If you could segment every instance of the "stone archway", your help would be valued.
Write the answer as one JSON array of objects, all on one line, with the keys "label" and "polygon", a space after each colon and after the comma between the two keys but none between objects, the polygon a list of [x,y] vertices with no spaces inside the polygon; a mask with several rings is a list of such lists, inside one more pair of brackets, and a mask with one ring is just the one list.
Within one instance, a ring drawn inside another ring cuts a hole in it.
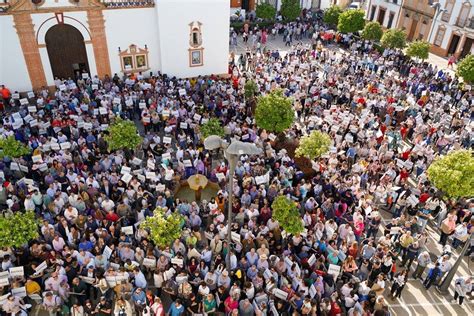
[{"label": "stone archway", "polygon": [[68,24],[57,24],[48,29],[45,36],[45,41],[50,62],[53,75],[55,78],[64,79],[76,79],[76,73],[89,72],[89,67],[86,49],[83,36],[79,30]]}]

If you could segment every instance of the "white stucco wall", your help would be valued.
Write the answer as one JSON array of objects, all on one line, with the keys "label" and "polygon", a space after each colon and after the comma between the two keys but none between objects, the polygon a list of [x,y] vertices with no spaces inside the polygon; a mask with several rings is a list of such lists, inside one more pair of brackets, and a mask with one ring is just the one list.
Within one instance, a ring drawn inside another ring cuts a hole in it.
[{"label": "white stucco wall", "polygon": [[2,15],[0,18],[0,84],[4,84],[12,90],[25,91],[31,90],[31,84],[26,65],[16,30],[14,26],[13,17],[8,15]]},{"label": "white stucco wall", "polygon": [[[121,66],[118,47],[124,52],[132,43],[143,49],[146,44],[149,52],[148,59],[150,68],[145,75],[148,75],[150,70],[154,73],[161,69],[160,58],[159,35],[158,29],[157,14],[154,8],[137,8],[135,9],[129,9],[105,10],[103,11],[105,23],[107,42],[109,53],[109,57],[112,74],[116,73],[121,74]],[[167,29],[172,31],[172,28]]]},{"label": "white stucco wall", "polygon": [[391,12],[395,14],[392,23],[391,28],[396,28],[399,15],[400,9],[401,0],[397,1],[400,3],[396,4],[392,2],[388,2],[384,0],[372,0],[369,8],[368,5],[369,5],[367,2],[366,17],[368,20],[371,15],[372,6],[376,6],[376,9],[373,21],[378,21],[378,17],[379,13],[381,7],[386,9],[384,19],[382,25],[386,28],[388,25],[390,14]]},{"label": "white stucco wall", "polygon": [[[228,67],[229,41],[229,26],[230,0],[156,0],[156,4],[155,8],[158,18],[159,39],[161,51],[161,69],[162,73],[179,77],[195,77],[200,75],[221,74],[227,73]],[[189,36],[190,30],[189,23],[196,21],[201,21],[203,55],[203,66],[195,67],[189,67]]]}]

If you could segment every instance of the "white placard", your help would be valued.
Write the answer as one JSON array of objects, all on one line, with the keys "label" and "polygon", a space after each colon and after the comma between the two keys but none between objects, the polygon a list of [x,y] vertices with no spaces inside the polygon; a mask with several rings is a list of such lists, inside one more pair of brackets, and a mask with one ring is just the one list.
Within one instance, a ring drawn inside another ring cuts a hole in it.
[{"label": "white placard", "polygon": [[180,128],[183,129],[187,129],[188,128],[188,124],[185,122],[181,122],[180,124]]},{"label": "white placard", "polygon": [[33,158],[32,159],[33,163],[40,163],[44,160],[42,160],[42,156],[40,155],[35,155],[31,157]]},{"label": "white placard", "polygon": [[61,84],[59,87],[60,91],[62,91],[66,90],[66,85],[65,84]]},{"label": "white placard", "polygon": [[334,276],[335,277],[337,277],[339,275],[341,268],[340,266],[332,264],[330,264],[328,270],[328,274],[330,274]]},{"label": "white placard", "polygon": [[107,259],[110,259],[111,256],[113,251],[112,250],[111,248],[106,245],[104,249],[103,254]]},{"label": "white placard", "polygon": [[7,278],[0,278],[0,287],[7,286],[9,286],[10,283],[9,282],[8,276]]},{"label": "white placard", "polygon": [[132,161],[133,164],[136,165],[141,165],[142,161],[142,160],[136,157],[134,157]]},{"label": "white placard", "polygon": [[201,119],[201,115],[200,115],[196,113],[197,114],[194,114],[193,118],[194,120],[199,122]]},{"label": "white placard", "polygon": [[113,103],[118,104],[122,103],[121,102],[121,98],[116,97],[113,99]]},{"label": "white placard", "polygon": [[102,115],[106,115],[107,113],[107,109],[103,107],[99,107],[99,113]]},{"label": "white placard", "polygon": [[23,287],[17,288],[15,288],[11,289],[11,294],[16,297],[22,298],[27,296],[26,288],[24,285]]},{"label": "white placard", "polygon": [[172,137],[165,137],[167,136],[163,137],[163,143],[167,144],[171,144],[172,139],[170,138]]},{"label": "white placard", "polygon": [[121,228],[121,232],[125,233],[127,235],[133,235],[133,226],[126,226]]},{"label": "white placard", "polygon": [[[19,166],[21,171],[27,173],[28,173],[29,169],[28,170],[28,166],[20,165]],[[29,179],[32,181],[34,180]]]},{"label": "white placard", "polygon": [[183,267],[183,259],[176,258],[172,258],[171,260],[171,264],[175,264],[181,267]]},{"label": "white placard", "polygon": [[316,258],[314,254],[308,259],[308,262],[307,262],[310,267],[316,263]]},{"label": "white placard", "polygon": [[28,106],[28,112],[31,113],[36,113],[37,111],[37,110],[36,106],[32,105],[34,106]]},{"label": "white placard", "polygon": [[90,284],[94,284],[95,282],[95,278],[83,276],[79,276],[84,282]]},{"label": "white placard", "polygon": [[98,88],[98,84],[92,84],[91,86],[92,90],[98,90],[99,86]]},{"label": "white placard", "polygon": [[166,188],[164,184],[159,184],[156,186],[156,190],[159,192],[163,192],[165,189]]},{"label": "white placard", "polygon": [[62,150],[66,150],[71,148],[71,143],[69,142],[63,142],[65,143],[61,143],[60,146]]},{"label": "white placard", "polygon": [[35,127],[38,126],[38,121],[35,119],[34,119],[30,121],[29,124],[31,127]]},{"label": "white placard", "polygon": [[51,148],[52,150],[56,150],[59,151],[60,149],[60,145],[56,142],[52,142],[51,144]]},{"label": "white placard", "polygon": [[143,262],[142,263],[143,266],[150,267],[155,267],[156,265],[156,259],[152,258],[144,258]]},{"label": "white placard", "polygon": [[192,163],[191,160],[184,160],[183,162],[185,167],[192,167]]},{"label": "white placard", "polygon": [[163,110],[162,112],[162,116],[165,117],[169,117],[171,113],[169,110]]},{"label": "white placard", "polygon": [[130,174],[131,172],[131,168],[126,166],[122,166],[120,173],[123,175],[126,174]]},{"label": "white placard", "polygon": [[140,102],[139,105],[139,109],[143,109],[146,108],[146,103],[144,102]]},{"label": "white placard", "polygon": [[171,153],[166,153],[162,154],[161,158],[163,159],[161,160],[170,160],[171,158]]},{"label": "white placard", "polygon": [[284,291],[277,288],[274,288],[273,291],[273,295],[278,298],[284,300],[286,300],[288,296],[288,293]]},{"label": "white placard", "polygon": [[82,73],[82,78],[84,79],[88,79],[89,78],[89,74],[87,73]]},{"label": "white placard", "polygon": [[10,276],[11,278],[20,277],[24,278],[24,267],[22,266],[18,267],[14,267],[9,269]]},{"label": "white placard", "polygon": [[19,93],[14,93],[13,92],[12,97],[14,100],[18,100],[20,97]]},{"label": "white placard", "polygon": [[21,100],[20,98],[20,103],[21,105],[25,105],[29,104],[29,102],[27,98],[22,98]]},{"label": "white placard", "polygon": [[19,164],[15,162],[11,162],[10,167],[10,169],[14,171],[18,171],[20,170],[19,168]]},{"label": "white placard", "polygon": [[311,298],[315,298],[313,297],[315,296],[317,292],[315,287],[314,284],[312,284],[309,290],[309,295],[310,293]]},{"label": "white placard", "polygon": [[219,182],[224,180],[225,178],[225,177],[224,173],[216,173],[216,176]]},{"label": "white placard", "polygon": [[179,89],[179,95],[182,96],[186,95],[186,90],[184,89]]},{"label": "white placard", "polygon": [[47,268],[47,261],[43,261],[42,263],[35,268],[35,274],[39,274]]},{"label": "white placard", "polygon": [[147,172],[145,173],[146,179],[148,179],[152,180],[156,179],[156,173],[154,172]]},{"label": "white placard", "polygon": [[123,181],[128,185],[128,184],[131,180],[132,179],[132,175],[127,173],[128,174],[124,174],[121,179]]},{"label": "white placard", "polygon": [[93,127],[92,123],[84,123],[84,129],[89,130],[91,130]]}]

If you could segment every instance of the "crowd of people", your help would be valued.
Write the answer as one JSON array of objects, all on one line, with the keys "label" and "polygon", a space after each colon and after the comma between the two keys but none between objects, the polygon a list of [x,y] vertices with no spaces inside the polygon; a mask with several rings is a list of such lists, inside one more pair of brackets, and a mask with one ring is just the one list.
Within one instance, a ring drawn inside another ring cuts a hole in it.
[{"label": "crowd of people", "polygon": [[[393,50],[377,51],[370,43],[346,36],[328,37],[325,27],[313,21],[299,31],[299,23],[285,26],[274,35],[291,38],[288,52],[250,49],[239,57],[231,56],[229,78],[207,77],[179,79],[160,74],[57,80],[54,93],[45,88],[26,97],[2,89],[4,109],[0,134],[13,137],[31,147],[32,154],[19,159],[4,158],[0,163],[0,206],[5,214],[33,210],[40,221],[40,237],[21,248],[2,247],[2,276],[1,297],[4,313],[27,314],[28,304],[37,304],[52,315],[308,315],[390,315],[389,304],[402,297],[408,278],[420,279],[427,289],[438,284],[452,267],[451,253],[472,241],[474,202],[463,199],[447,203],[427,179],[426,170],[435,157],[459,148],[473,148],[471,89],[446,72],[427,63],[420,64]],[[254,80],[262,96],[278,88],[294,100],[295,122],[285,134],[289,142],[318,129],[329,134],[332,140],[330,152],[304,166],[296,164],[292,153],[277,145],[280,139],[256,125],[252,110],[243,96],[246,80]],[[236,139],[253,143],[263,151],[260,155],[241,155],[232,180],[227,162],[204,148],[199,126],[211,118],[217,118],[225,128],[227,140]],[[140,224],[157,207],[184,215],[181,236],[165,248],[156,247]],[[145,139],[136,151],[109,151],[105,136],[108,126],[119,117],[135,121]],[[297,204],[305,229],[301,234],[288,235],[272,216],[272,201],[281,194]],[[199,172],[221,187],[210,201],[181,200],[175,196],[181,182]],[[427,226],[431,221],[440,233],[443,252],[438,258],[429,253]],[[456,277],[454,298],[461,304],[472,291],[472,280],[469,275]],[[233,180],[232,221],[227,223],[228,182]],[[256,46],[270,30],[252,30]],[[292,45],[293,34],[309,38],[311,43]],[[23,276],[12,277],[7,273],[16,267],[25,267]],[[228,224],[237,236],[230,244],[226,238]],[[344,51],[325,46],[329,42],[344,46]]]}]

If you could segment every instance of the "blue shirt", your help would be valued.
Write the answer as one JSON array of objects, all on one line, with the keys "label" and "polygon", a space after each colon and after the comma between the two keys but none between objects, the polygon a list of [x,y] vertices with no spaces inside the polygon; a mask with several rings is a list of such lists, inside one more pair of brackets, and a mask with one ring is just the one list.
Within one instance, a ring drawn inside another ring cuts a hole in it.
[{"label": "blue shirt", "polygon": [[170,307],[168,311],[168,314],[171,316],[179,316],[183,314],[184,310],[184,306],[182,305],[181,304],[178,308],[174,302]]}]

